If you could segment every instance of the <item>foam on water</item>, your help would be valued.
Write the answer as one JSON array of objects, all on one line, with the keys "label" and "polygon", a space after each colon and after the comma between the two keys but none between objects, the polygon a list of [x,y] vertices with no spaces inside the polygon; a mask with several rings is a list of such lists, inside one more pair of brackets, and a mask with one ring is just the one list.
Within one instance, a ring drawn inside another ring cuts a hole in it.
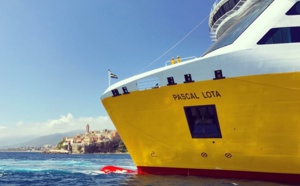
[{"label": "foam on water", "polygon": [[0,186],[23,185],[34,185],[38,186],[47,185],[70,185],[74,186],[81,185],[145,185],[185,185],[216,186],[237,185],[250,186],[254,185],[275,186],[282,186],[282,184],[260,182],[254,181],[232,180],[194,177],[172,176],[140,175],[118,171],[111,174],[106,174],[100,171],[101,168],[107,165],[112,165],[133,170],[137,170],[129,154],[121,155],[56,155],[37,153],[0,153]]}]

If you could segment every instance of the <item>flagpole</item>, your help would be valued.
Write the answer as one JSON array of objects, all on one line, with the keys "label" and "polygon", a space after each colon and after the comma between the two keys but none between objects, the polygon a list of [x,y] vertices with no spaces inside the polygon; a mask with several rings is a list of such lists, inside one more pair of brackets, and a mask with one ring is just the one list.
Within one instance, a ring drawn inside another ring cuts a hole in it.
[{"label": "flagpole", "polygon": [[109,69],[108,70],[108,85],[110,88],[110,79],[111,79],[110,75],[111,73]]}]

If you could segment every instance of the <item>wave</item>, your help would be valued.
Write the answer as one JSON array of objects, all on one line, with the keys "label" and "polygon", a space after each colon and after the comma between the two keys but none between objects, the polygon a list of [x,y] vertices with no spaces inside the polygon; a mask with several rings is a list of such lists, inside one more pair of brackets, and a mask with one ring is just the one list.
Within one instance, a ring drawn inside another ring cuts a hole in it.
[{"label": "wave", "polygon": [[[100,169],[108,164],[104,162],[101,163],[103,164],[98,164],[94,162],[92,162],[88,160],[18,160],[18,161],[11,159],[8,159],[4,160],[0,160],[0,172],[6,171],[10,171],[22,173],[35,172],[43,172],[48,173],[46,172],[57,173],[78,173],[92,175],[102,174],[104,173],[100,171]],[[117,166],[122,167],[128,169],[136,170],[136,167],[131,165],[132,166],[128,166],[120,164],[118,165],[114,165]],[[115,172],[120,174],[123,172]]]}]

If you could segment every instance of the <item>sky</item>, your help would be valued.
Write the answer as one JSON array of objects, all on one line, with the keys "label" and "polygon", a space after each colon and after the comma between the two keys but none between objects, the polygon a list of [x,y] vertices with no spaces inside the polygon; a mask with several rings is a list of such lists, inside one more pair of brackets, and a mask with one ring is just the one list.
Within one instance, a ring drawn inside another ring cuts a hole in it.
[{"label": "sky", "polygon": [[108,87],[108,69],[120,78],[111,80],[112,84],[118,81],[143,72],[164,66],[166,61],[179,55],[183,58],[193,56],[200,56],[212,43],[209,37],[208,17],[214,0],[63,0],[0,0],[0,71],[0,140],[9,137],[35,136],[66,132],[80,129],[84,130],[87,123],[91,130],[115,129],[100,100],[100,96]]}]

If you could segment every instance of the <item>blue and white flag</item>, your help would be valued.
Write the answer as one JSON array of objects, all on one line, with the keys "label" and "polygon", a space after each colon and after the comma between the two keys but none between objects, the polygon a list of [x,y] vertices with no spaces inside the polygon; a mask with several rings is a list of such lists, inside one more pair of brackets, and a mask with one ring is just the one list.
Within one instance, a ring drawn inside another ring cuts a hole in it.
[{"label": "blue and white flag", "polygon": [[110,87],[111,78],[118,79],[118,76],[112,73],[111,72],[109,68],[108,71],[108,84]]},{"label": "blue and white flag", "polygon": [[115,78],[118,79],[118,76],[110,72],[110,76],[111,78]]}]

